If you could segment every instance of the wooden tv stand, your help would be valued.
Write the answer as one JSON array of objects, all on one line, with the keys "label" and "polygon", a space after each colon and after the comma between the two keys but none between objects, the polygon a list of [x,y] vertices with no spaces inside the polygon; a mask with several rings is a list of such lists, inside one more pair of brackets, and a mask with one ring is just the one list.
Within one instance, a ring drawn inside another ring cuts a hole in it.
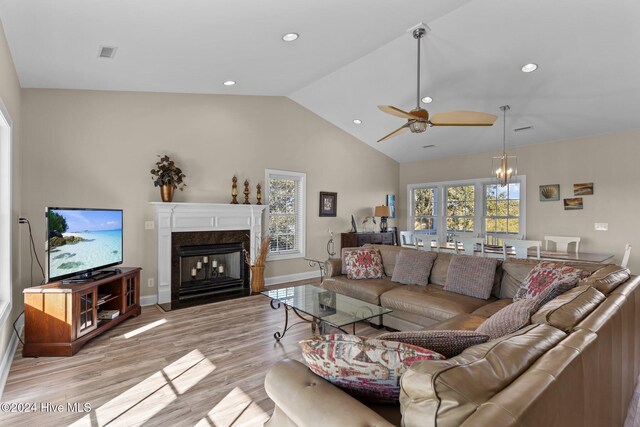
[{"label": "wooden tv stand", "polygon": [[[24,343],[22,355],[26,357],[51,356],[72,356],[88,341],[130,317],[139,315],[141,311],[139,302],[140,296],[140,267],[129,268],[121,267],[121,272],[98,280],[68,284],[55,282],[40,286],[24,289],[25,323]],[[119,315],[111,320],[98,320],[98,313],[103,310],[119,310]]]}]

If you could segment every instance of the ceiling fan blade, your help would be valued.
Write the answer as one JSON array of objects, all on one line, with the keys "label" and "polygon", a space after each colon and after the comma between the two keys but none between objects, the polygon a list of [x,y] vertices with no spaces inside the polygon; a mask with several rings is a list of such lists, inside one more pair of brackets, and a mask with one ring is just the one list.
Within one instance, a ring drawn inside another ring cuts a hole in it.
[{"label": "ceiling fan blade", "polygon": [[410,121],[401,127],[395,130],[378,140],[377,142],[382,142],[405,131],[409,128],[409,125],[414,121]]},{"label": "ceiling fan blade", "polygon": [[388,114],[403,118],[410,119],[415,119],[419,117],[415,116],[408,112],[401,110],[396,107],[389,105],[379,105],[378,108],[382,111]]},{"label": "ceiling fan blade", "polygon": [[449,112],[436,113],[431,117],[430,122],[433,126],[492,126],[498,116],[492,114],[470,111],[451,111]]}]

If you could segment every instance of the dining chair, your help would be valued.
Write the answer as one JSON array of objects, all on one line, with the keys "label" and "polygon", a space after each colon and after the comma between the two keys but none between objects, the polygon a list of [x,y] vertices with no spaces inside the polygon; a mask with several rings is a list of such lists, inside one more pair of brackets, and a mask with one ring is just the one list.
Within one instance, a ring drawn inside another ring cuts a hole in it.
[{"label": "dining chair", "polygon": [[545,244],[545,250],[549,251],[549,242],[555,243],[556,252],[568,253],[568,247],[570,243],[575,243],[575,253],[579,253],[579,244],[581,239],[580,237],[558,236],[544,236]]},{"label": "dining chair", "polygon": [[625,249],[621,264],[620,265],[621,267],[626,268],[627,266],[630,255],[631,249],[632,251],[632,247],[631,245],[627,243],[625,246]]},{"label": "dining chair", "polygon": [[414,247],[416,246],[414,238],[414,232],[410,231],[400,231],[400,246],[407,247]]},{"label": "dining chair", "polygon": [[455,253],[458,254],[460,253],[459,247],[459,243],[463,244],[462,251],[465,255],[475,255],[475,247],[478,243],[480,246],[480,256],[484,255],[484,238],[472,237],[463,237],[455,236],[454,241]]},{"label": "dining chair", "polygon": [[533,258],[540,259],[540,250],[542,245],[542,241],[529,240],[507,239],[503,239],[503,249],[504,259],[507,260],[507,247],[513,247],[515,253],[514,258],[521,258],[525,259],[528,258],[528,249],[532,247],[536,247],[536,256]]},{"label": "dining chair", "polygon": [[[439,248],[437,242],[437,237],[432,235],[418,234],[414,235],[415,244],[416,248],[420,250],[429,251],[439,252]],[[432,242],[436,242],[435,247],[432,247],[431,244]],[[419,245],[422,244],[422,246]]]}]

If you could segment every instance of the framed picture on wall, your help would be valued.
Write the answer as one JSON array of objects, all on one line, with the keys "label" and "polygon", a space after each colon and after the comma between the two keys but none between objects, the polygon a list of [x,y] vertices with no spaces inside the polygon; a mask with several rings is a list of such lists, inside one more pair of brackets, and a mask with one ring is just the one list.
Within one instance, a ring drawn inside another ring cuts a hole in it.
[{"label": "framed picture on wall", "polygon": [[337,192],[320,192],[319,201],[319,217],[336,217],[337,211]]},{"label": "framed picture on wall", "polygon": [[388,218],[394,218],[396,217],[395,208],[395,195],[393,194],[387,194],[386,197],[386,205],[389,206],[390,210],[390,214]]}]

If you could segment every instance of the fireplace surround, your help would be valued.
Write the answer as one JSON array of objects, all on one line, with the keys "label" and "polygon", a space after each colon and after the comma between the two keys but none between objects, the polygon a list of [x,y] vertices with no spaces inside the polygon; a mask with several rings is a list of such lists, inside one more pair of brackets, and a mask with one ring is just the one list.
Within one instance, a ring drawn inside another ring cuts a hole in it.
[{"label": "fireplace surround", "polygon": [[[176,295],[172,288],[173,279],[179,279],[181,269],[178,254],[178,262],[174,261],[173,255],[174,249],[172,244],[173,240],[181,242],[181,246],[190,246],[216,244],[227,244],[241,242],[251,255],[254,251],[250,249],[259,247],[262,236],[262,215],[265,205],[239,205],[204,203],[166,203],[152,202],[156,212],[157,245],[158,264],[157,268],[158,302],[162,304],[171,303]],[[248,289],[249,270],[244,269],[242,278]],[[203,279],[202,272],[196,271],[196,279]],[[204,249],[202,253],[193,256],[204,256],[208,249]],[[204,267],[204,257],[200,260]],[[208,266],[211,268],[211,259]]]}]

